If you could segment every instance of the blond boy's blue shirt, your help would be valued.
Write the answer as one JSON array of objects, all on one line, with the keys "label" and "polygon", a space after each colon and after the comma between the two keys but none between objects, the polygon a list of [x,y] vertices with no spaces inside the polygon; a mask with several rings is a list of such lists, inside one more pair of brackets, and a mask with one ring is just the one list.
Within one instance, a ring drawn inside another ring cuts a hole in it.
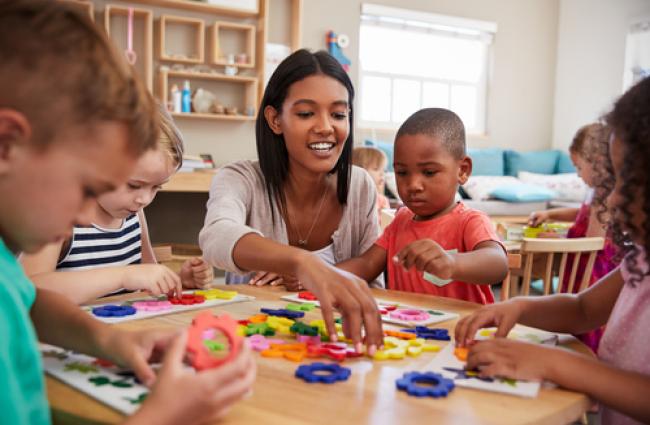
[{"label": "blond boy's blue shirt", "polygon": [[0,381],[4,387],[0,395],[0,422],[10,424],[50,424],[50,414],[46,396],[43,371],[36,335],[29,313],[35,299],[36,291],[33,285],[26,276],[14,255],[0,238]]}]

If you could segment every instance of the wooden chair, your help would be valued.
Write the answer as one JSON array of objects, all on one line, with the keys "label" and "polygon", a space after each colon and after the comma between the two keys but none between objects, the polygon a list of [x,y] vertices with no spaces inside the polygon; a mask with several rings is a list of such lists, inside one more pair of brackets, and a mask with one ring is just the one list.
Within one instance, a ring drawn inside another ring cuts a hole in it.
[{"label": "wooden chair", "polygon": [[[589,283],[597,253],[604,247],[604,239],[599,237],[591,238],[557,239],[531,238],[524,238],[522,242],[520,252],[523,262],[522,284],[520,293],[525,296],[529,295],[533,271],[534,260],[541,257],[543,261],[543,292],[545,296],[552,292],[553,276],[557,276],[559,280],[558,290],[562,290],[562,282],[566,273],[570,273],[567,290],[568,293],[573,293],[576,282],[577,269],[582,257],[587,255],[587,261],[583,275],[578,287],[578,292],[586,289]],[[510,294],[510,281],[508,281],[508,291],[502,290],[501,300],[507,299]],[[573,253],[573,260],[570,270],[566,268],[568,255]],[[556,261],[559,257],[559,267]]]},{"label": "wooden chair", "polygon": [[508,270],[507,274],[502,283],[501,289],[500,300],[503,301],[507,300],[510,296],[511,286],[512,270],[519,269],[521,265],[522,258],[520,254],[508,253],[507,256],[508,266]]}]

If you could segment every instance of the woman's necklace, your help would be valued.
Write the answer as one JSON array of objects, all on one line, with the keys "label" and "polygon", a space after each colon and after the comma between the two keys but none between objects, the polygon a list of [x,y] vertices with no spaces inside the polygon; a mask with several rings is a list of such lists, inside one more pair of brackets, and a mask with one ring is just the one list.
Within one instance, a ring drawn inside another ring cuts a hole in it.
[{"label": "woman's necklace", "polygon": [[303,248],[306,246],[311,235],[319,218],[329,187],[326,183],[320,202],[316,215],[306,236],[303,238],[298,228],[294,223],[294,220],[290,220],[290,223],[298,237],[298,245]]}]

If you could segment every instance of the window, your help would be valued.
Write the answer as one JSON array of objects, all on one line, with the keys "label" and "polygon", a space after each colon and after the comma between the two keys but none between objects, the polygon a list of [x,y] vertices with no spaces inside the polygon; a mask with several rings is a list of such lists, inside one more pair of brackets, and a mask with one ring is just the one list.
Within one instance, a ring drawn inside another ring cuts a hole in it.
[{"label": "window", "polygon": [[624,72],[623,91],[625,91],[643,78],[650,76],[650,17],[635,23],[629,29],[626,39],[625,63]]},{"label": "window", "polygon": [[362,8],[360,35],[360,127],[395,129],[409,116],[420,108],[431,107],[443,107],[453,110],[461,117],[468,133],[484,134],[486,130],[487,77],[490,60],[490,46],[497,27],[494,23],[445,16],[374,5],[364,4]]}]

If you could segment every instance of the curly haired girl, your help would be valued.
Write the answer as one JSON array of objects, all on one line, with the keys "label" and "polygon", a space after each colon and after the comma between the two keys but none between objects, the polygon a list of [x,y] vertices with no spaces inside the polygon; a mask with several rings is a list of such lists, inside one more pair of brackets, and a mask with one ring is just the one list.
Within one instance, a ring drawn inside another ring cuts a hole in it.
[{"label": "curly haired girl", "polygon": [[620,98],[605,119],[613,132],[610,142],[610,152],[616,179],[615,187],[608,199],[613,219],[613,235],[625,256],[621,265],[585,291],[578,294],[561,294],[543,297],[524,297],[485,307],[460,321],[455,330],[457,345],[468,345],[479,328],[494,325],[498,327],[497,336],[504,337],[516,322],[556,332],[581,333],[607,324],[598,352],[598,359],[552,347],[528,344],[501,338],[473,344],[468,355],[468,367],[480,369],[482,375],[537,380],[549,380],[571,390],[585,393],[604,404],[602,424],[633,424],[650,422],[650,344],[646,332],[650,325],[650,268],[646,254],[650,249],[650,223],[645,219],[650,212],[650,180],[647,167],[650,162],[650,78],[646,78],[633,87]]}]

